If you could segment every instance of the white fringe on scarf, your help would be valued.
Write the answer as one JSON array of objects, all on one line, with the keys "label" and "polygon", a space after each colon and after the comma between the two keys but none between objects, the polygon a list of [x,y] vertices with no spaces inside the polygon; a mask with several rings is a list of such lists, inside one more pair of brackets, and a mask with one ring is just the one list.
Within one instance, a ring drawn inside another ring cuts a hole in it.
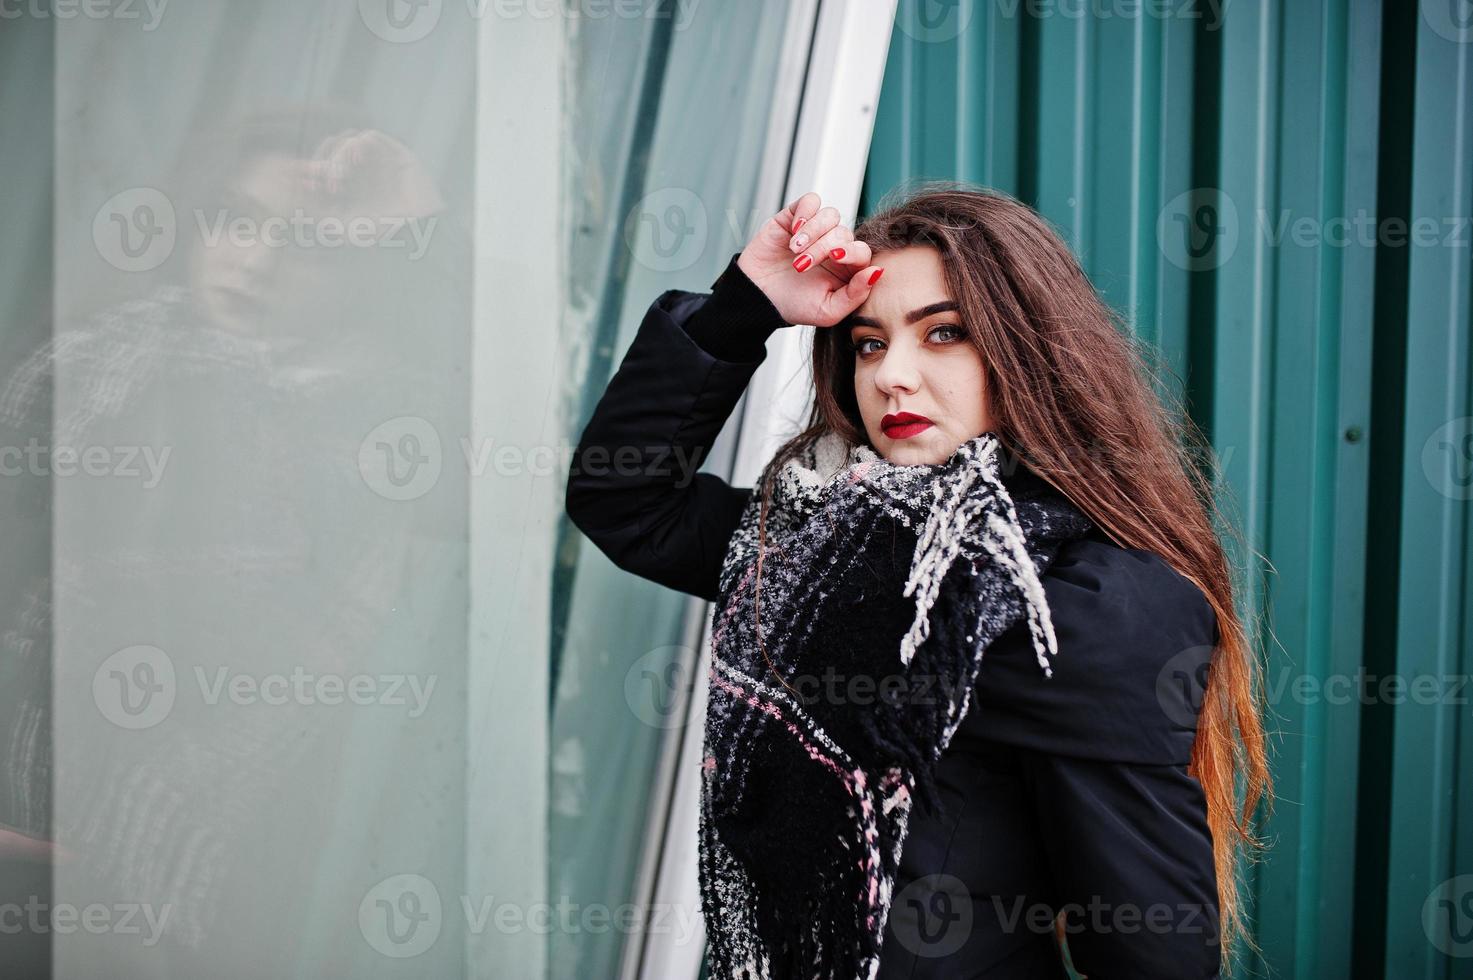
[{"label": "white fringe on scarf", "polygon": [[[1007,570],[1011,580],[1024,598],[1032,642],[1045,677],[1053,676],[1049,658],[1057,653],[1057,643],[1041,579],[1028,552],[1011,497],[996,474],[996,444],[991,445],[978,466],[961,467],[958,478],[949,484],[939,478],[933,486],[936,500],[918,540],[903,595],[916,597],[916,617],[901,644],[901,662],[908,667],[916,650],[930,634],[930,613],[945,577],[966,542],[983,548]],[[1006,508],[1008,521],[991,514],[984,527],[974,520],[983,502],[967,498],[980,473]]]}]

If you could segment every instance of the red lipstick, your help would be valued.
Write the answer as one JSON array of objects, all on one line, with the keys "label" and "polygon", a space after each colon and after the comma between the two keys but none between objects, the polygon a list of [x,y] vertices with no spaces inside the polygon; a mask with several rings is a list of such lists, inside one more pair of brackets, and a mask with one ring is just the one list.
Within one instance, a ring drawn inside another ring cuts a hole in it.
[{"label": "red lipstick", "polygon": [[910,438],[935,424],[926,417],[907,412],[885,415],[881,421],[881,429],[889,437],[893,439],[903,439]]}]

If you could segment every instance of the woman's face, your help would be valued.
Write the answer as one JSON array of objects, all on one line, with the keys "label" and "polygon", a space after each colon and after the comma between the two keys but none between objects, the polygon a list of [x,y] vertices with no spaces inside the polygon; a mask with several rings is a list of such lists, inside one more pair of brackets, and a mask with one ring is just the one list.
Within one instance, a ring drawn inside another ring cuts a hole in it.
[{"label": "woman's face", "polygon": [[[886,270],[864,303],[837,328],[848,330],[855,353],[854,383],[858,406],[872,447],[886,460],[903,465],[944,463],[960,444],[993,427],[985,390],[982,358],[961,327],[960,312],[947,287],[939,253],[932,247],[913,246],[875,254],[873,262]],[[903,416],[920,416],[924,421],[904,424]]]}]

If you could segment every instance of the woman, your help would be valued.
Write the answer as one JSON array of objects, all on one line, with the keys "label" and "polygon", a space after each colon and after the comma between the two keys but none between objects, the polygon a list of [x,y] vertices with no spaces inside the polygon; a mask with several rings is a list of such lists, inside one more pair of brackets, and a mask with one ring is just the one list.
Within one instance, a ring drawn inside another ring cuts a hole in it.
[{"label": "woman", "polygon": [[[1269,794],[1255,672],[1213,519],[1210,487],[1188,460],[1186,424],[1158,403],[1139,349],[1105,306],[1064,244],[1038,215],[1010,197],[935,181],[850,229],[811,192],[769,219],[705,295],[671,289],[656,299],[581,437],[565,499],[569,516],[620,568],[715,602],[701,817],[701,885],[713,977],[1064,977],[1064,955],[1085,977],[1217,977],[1244,933],[1234,872],[1256,803]],[[779,450],[756,488],[734,488],[710,473],[693,473],[765,355],[765,341],[777,328],[812,323],[815,402],[807,428]]]}]

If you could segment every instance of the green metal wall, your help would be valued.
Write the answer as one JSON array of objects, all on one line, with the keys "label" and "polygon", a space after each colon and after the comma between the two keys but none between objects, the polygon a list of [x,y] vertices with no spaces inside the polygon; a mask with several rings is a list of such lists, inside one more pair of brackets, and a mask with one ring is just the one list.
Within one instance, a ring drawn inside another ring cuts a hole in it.
[{"label": "green metal wall", "polygon": [[1470,402],[1470,195],[1473,173],[1473,12],[1461,1],[1321,0],[1148,3],[900,0],[860,215],[902,179],[957,177],[1007,190],[1038,208],[1064,232],[1102,293],[1163,351],[1224,464],[1222,489],[1248,544],[1242,614],[1260,621],[1278,806],[1263,826],[1276,846],[1245,875],[1264,958],[1237,973],[1300,978],[1473,976],[1473,692],[1469,503],[1473,493],[1473,406]]}]

